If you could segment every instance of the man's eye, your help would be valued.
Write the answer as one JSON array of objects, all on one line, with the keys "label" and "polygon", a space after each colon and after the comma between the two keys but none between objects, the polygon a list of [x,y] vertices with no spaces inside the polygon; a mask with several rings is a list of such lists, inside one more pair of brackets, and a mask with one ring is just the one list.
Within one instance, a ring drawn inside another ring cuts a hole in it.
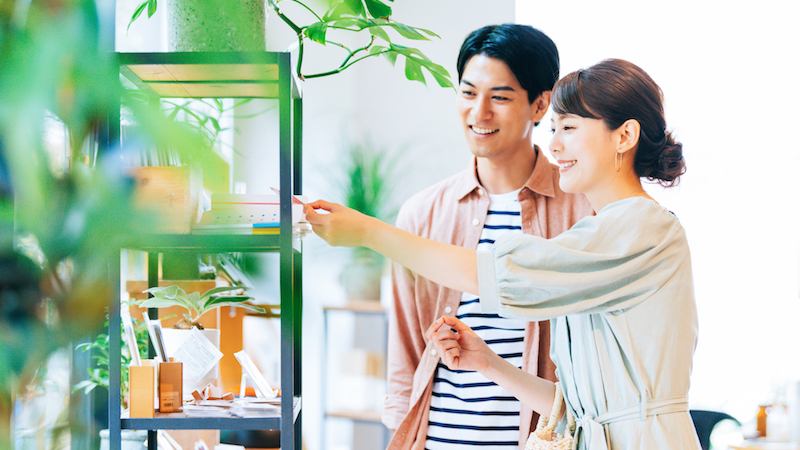
[{"label": "man's eye", "polygon": [[472,91],[464,90],[460,93],[465,96],[471,96],[475,94]]},{"label": "man's eye", "polygon": [[506,97],[498,96],[494,96],[493,99],[500,101],[505,101],[509,99]]}]

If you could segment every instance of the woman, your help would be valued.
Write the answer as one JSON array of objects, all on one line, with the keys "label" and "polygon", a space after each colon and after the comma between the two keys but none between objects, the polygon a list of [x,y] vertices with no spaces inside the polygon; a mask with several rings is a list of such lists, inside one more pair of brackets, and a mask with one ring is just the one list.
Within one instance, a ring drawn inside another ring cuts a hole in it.
[{"label": "woman", "polygon": [[[492,252],[477,252],[422,239],[340,206],[321,201],[310,204],[306,214],[316,233],[333,245],[361,245],[372,248],[431,280],[453,288],[478,294],[485,312],[497,311],[502,316],[535,320],[551,319],[551,353],[567,406],[578,422],[577,447],[584,449],[700,449],[688,409],[687,393],[698,327],[686,233],[674,215],[658,204],[642,189],[642,177],[672,187],[685,170],[681,146],[665,128],[661,90],[641,68],[623,60],[605,60],[587,69],[571,73],[558,82],[554,90],[551,151],[561,169],[560,187],[566,192],[584,192],[597,214],[580,220],[572,229],[550,240],[528,235],[512,235],[497,241]],[[553,406],[554,384],[525,373],[498,358],[467,326],[451,316],[438,319],[427,332],[434,350],[451,369],[478,370],[540,413],[548,416]],[[311,208],[327,210],[330,214],[317,214]]]}]

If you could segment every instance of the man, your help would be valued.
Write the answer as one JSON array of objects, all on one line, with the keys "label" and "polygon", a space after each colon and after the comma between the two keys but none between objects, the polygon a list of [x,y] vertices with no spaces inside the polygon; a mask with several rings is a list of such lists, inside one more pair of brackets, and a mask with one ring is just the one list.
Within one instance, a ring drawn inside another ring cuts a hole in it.
[{"label": "man", "polygon": [[[458,57],[459,90],[456,103],[469,148],[475,157],[469,168],[414,195],[402,207],[397,220],[398,227],[427,238],[471,248],[489,248],[500,233],[521,232],[552,238],[569,228],[582,217],[593,212],[585,196],[562,193],[558,186],[558,170],[531,141],[532,128],[543,118],[549,106],[551,90],[558,78],[559,63],[556,45],[543,33],[529,26],[510,24],[484,27],[471,33],[464,42]],[[438,450],[478,447],[482,450],[522,448],[536,420],[532,411],[507,392],[476,372],[453,372],[443,365],[423,334],[440,315],[456,316],[478,332],[494,351],[516,366],[554,381],[554,367],[549,358],[549,322],[530,323],[481,314],[477,296],[443,288],[394,263],[393,268],[394,312],[390,321],[388,359],[388,391],[382,417],[384,424],[395,431],[389,449]]]}]

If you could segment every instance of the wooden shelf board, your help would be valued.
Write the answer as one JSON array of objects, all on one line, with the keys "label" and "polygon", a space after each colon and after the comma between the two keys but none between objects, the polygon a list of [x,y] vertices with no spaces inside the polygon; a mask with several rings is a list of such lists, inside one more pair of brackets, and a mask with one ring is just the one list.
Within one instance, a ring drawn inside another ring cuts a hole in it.
[{"label": "wooden shelf board", "polygon": [[367,422],[374,422],[381,423],[381,414],[379,411],[371,410],[356,410],[342,409],[340,410],[328,412],[326,415],[330,417],[342,418]]},{"label": "wooden shelf board", "polygon": [[[140,89],[162,98],[279,98],[280,53],[266,52],[225,52],[219,53],[185,52],[183,53],[117,53],[121,73]],[[300,98],[302,94],[294,75],[291,75],[291,97]]]},{"label": "wooden shelf board", "polygon": [[387,311],[378,300],[356,300],[347,302],[343,305],[324,306],[324,311],[348,311],[362,313],[383,313]]}]

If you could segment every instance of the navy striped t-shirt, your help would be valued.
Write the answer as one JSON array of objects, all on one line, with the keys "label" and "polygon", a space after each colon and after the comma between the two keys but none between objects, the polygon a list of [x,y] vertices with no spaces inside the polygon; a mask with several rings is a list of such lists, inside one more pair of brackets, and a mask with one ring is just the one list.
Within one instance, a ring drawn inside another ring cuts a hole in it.
[{"label": "navy striped t-shirt", "polygon": [[[520,402],[509,393],[477,372],[449,370],[440,360],[434,376],[426,449],[431,450],[453,450],[476,446],[482,449],[509,450],[518,447]],[[456,317],[472,328],[480,337],[484,339],[492,350],[516,367],[522,367],[522,360],[524,329],[528,322],[503,318],[495,314],[481,314],[479,298],[471,294],[463,293]],[[490,195],[491,202],[477,250],[489,250],[499,236],[506,233],[522,233],[518,190],[506,194]]]}]

